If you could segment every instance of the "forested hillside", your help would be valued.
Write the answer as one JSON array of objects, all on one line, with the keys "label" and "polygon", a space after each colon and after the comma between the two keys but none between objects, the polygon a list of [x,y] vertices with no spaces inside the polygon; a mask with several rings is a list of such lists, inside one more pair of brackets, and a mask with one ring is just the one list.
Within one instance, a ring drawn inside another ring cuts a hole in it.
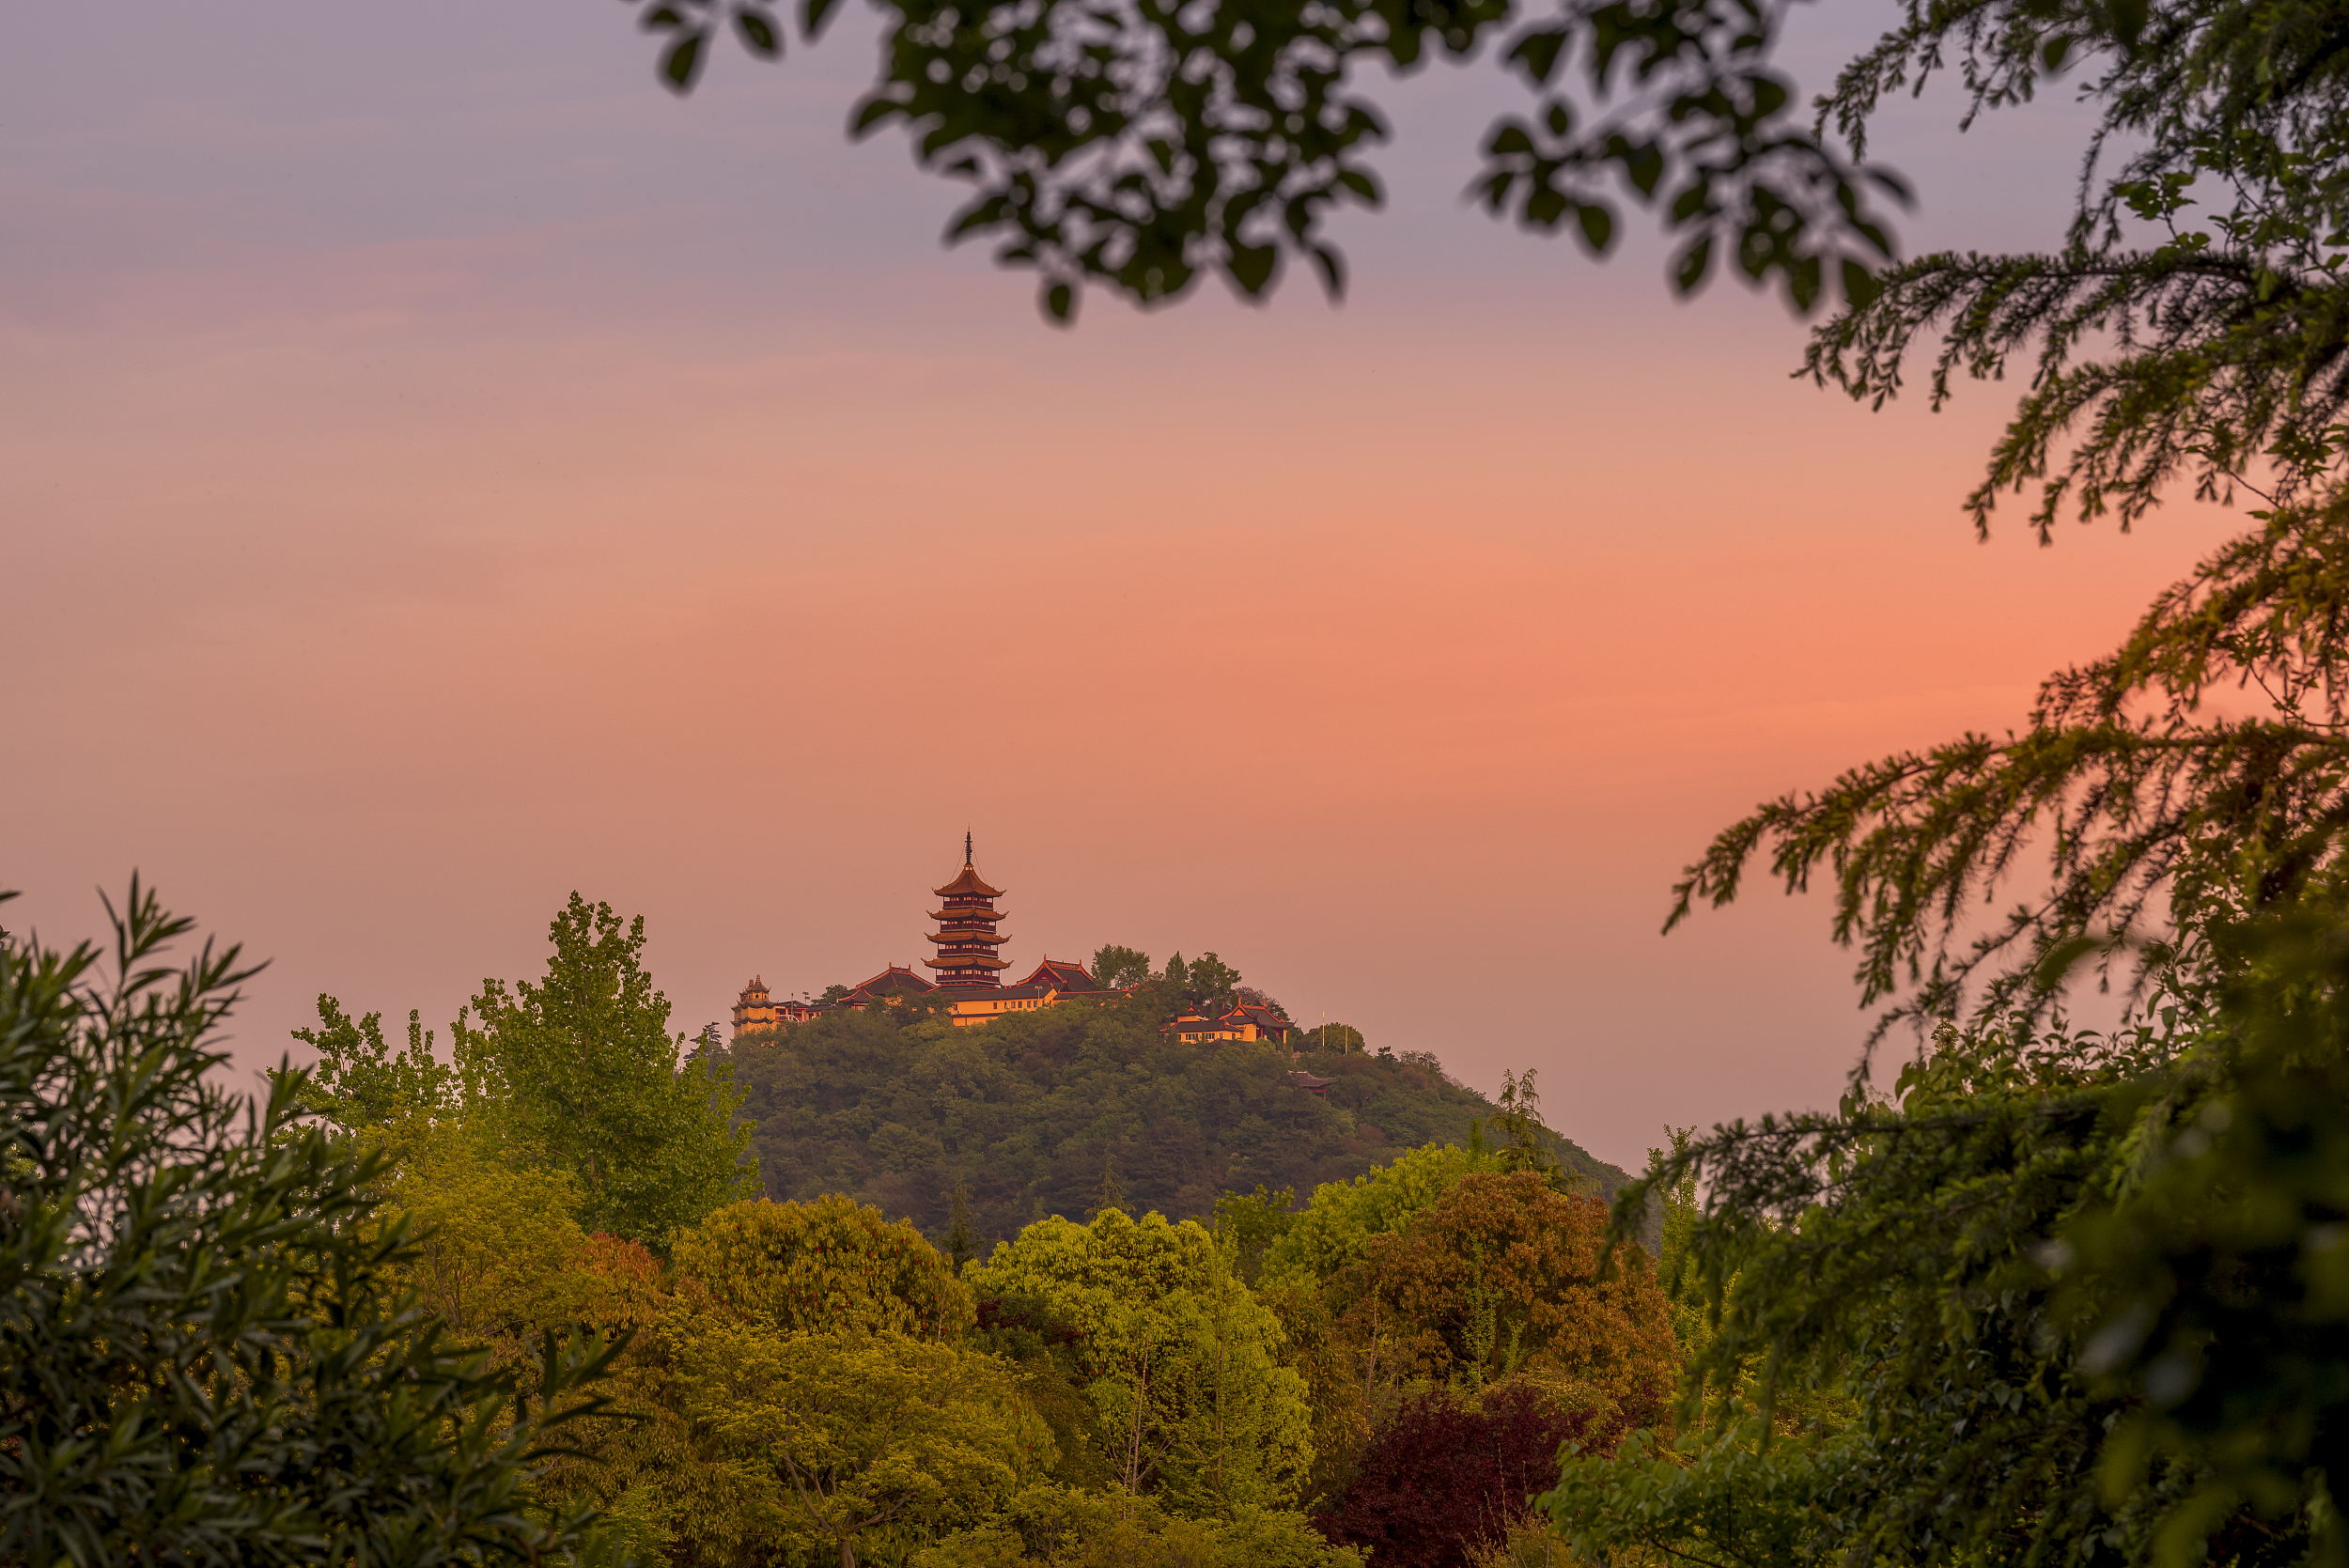
[{"label": "forested hillside", "polygon": [[[1174,1219],[1210,1216],[1221,1191],[1291,1188],[1301,1202],[1317,1184],[1356,1176],[1406,1149],[1433,1141],[1470,1142],[1472,1123],[1494,1114],[1486,1097],[1447,1079],[1432,1057],[1309,1053],[1294,1063],[1284,1048],[1236,1042],[1189,1048],[1160,1034],[1155,1010],[1076,1003],[961,1030],[913,1009],[843,1010],[770,1035],[744,1035],[732,1052],[766,1191],[777,1201],[845,1193],[945,1238],[957,1180],[965,1183],[972,1238],[982,1250],[1049,1213],[1081,1219],[1101,1204],[1106,1184],[1132,1213],[1156,1209]],[[1557,1157],[1610,1198],[1626,1175],[1561,1139]],[[1299,1067],[1336,1080],[1325,1101],[1284,1080]]]}]

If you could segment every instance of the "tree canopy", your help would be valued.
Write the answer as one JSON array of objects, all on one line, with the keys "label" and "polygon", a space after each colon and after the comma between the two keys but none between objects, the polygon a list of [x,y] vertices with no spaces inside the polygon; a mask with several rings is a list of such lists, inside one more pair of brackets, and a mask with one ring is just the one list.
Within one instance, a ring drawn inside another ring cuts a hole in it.
[{"label": "tree canopy", "polygon": [[737,1117],[742,1100],[723,1060],[668,1032],[670,1005],[643,967],[644,919],[624,924],[607,904],[589,905],[575,892],[549,926],[552,953],[544,978],[508,984],[491,977],[453,1024],[451,1060],[444,1063],[412,1011],[405,1048],[395,1052],[383,1038],[379,1013],[353,1018],[331,994],[319,997],[319,1024],[294,1033],[319,1053],[319,1063],[301,1098],[307,1110],[332,1124],[395,1146],[432,1144],[450,1157],[485,1157],[510,1169],[559,1171],[574,1190],[573,1216],[581,1226],[662,1247],[671,1233],[758,1187],[756,1170],[745,1157],[756,1125]]},{"label": "tree canopy", "polygon": [[381,1220],[382,1157],[303,1119],[307,1079],[289,1070],[254,1105],[220,1086],[221,1032],[249,975],[238,949],[208,942],[177,970],[164,957],[194,923],[166,913],[135,878],[114,925],[111,974],[92,943],[62,952],[0,939],[0,1558],[12,1562],[432,1563],[609,1560],[580,1511],[537,1507],[532,1486],[551,1458],[551,1435],[600,1406],[577,1395],[611,1356],[591,1338],[539,1336],[536,1417],[516,1409],[514,1381],[454,1339],[400,1282],[418,1251],[410,1225]]},{"label": "tree canopy", "polygon": [[[1470,1143],[1473,1126],[1501,1113],[1481,1095],[1449,1079],[1433,1058],[1309,1054],[1293,1063],[1285,1049],[1245,1044],[1184,1045],[1159,1032],[1166,999],[1139,995],[1128,1003],[1073,1002],[964,1029],[904,1007],[830,1012],[770,1034],[746,1034],[733,1047],[733,1077],[758,1128],[751,1140],[767,1189],[779,1198],[840,1193],[910,1219],[937,1243],[949,1241],[959,1185],[967,1228],[979,1252],[1047,1213],[1080,1217],[1100,1206],[1105,1165],[1112,1166],[1126,1208],[1205,1219],[1225,1189],[1296,1189],[1360,1174],[1423,1142]],[[1547,1130],[1558,1158],[1608,1194],[1628,1177]],[[1335,1080],[1323,1099],[1286,1079],[1299,1065]]]}]

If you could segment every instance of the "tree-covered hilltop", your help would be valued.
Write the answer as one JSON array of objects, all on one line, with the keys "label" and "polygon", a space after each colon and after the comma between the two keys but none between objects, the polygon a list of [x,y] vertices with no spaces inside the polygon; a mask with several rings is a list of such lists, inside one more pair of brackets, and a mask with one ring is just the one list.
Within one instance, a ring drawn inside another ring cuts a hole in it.
[{"label": "tree-covered hilltop", "polygon": [[[843,1010],[770,1033],[745,1034],[732,1052],[766,1191],[777,1200],[845,1193],[944,1239],[952,1229],[955,1188],[964,1185],[971,1239],[981,1249],[1050,1213],[1080,1219],[1101,1206],[1106,1187],[1133,1213],[1156,1209],[1174,1219],[1210,1216],[1221,1191],[1291,1188],[1300,1201],[1318,1184],[1357,1176],[1403,1150],[1436,1141],[1469,1144],[1472,1125],[1496,1113],[1486,1097],[1446,1078],[1432,1055],[1303,1054],[1262,1044],[1176,1045],[1159,1032],[1159,1010],[1140,1000],[1103,1005],[1075,1002],[960,1030],[917,1006]],[[1557,1156],[1610,1196],[1628,1178],[1562,1138]],[[1299,1067],[1335,1080],[1324,1100],[1285,1080]]]}]

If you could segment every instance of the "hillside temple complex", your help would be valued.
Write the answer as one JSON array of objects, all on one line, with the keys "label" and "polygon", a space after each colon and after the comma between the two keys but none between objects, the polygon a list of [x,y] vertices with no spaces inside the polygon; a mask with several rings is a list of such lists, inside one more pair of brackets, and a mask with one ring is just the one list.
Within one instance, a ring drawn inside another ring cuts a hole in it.
[{"label": "hillside temple complex", "polygon": [[[958,1027],[984,1024],[1007,1014],[1042,1009],[1065,1001],[1106,1001],[1129,994],[1130,989],[1102,987],[1081,963],[1043,958],[1025,978],[1006,986],[1001,976],[1013,966],[999,955],[1009,939],[997,929],[1006,914],[994,904],[1004,893],[982,880],[973,866],[971,835],[966,834],[966,859],[957,877],[932,892],[941,904],[926,914],[937,927],[926,936],[936,955],[923,964],[938,973],[934,981],[895,964],[840,994],[815,1001],[775,997],[758,976],[743,988],[733,1010],[734,1035],[775,1030],[839,1008],[861,1009],[914,994],[938,994],[952,1023]],[[1162,1027],[1169,1037],[1189,1044],[1226,1041],[1264,1041],[1290,1045],[1301,1032],[1287,1019],[1265,1006],[1243,1003],[1227,1010],[1186,1012]]]}]

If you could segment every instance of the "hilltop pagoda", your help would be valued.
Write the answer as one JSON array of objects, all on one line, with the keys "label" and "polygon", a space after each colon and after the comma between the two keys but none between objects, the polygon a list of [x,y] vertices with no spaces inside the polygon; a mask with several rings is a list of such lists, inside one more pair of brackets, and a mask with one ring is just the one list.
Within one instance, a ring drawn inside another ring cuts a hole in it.
[{"label": "hilltop pagoda", "polygon": [[951,992],[999,988],[998,971],[1011,967],[995,951],[1010,939],[997,933],[996,925],[1005,915],[992,904],[1003,892],[986,884],[976,874],[972,863],[971,835],[966,832],[966,861],[957,878],[933,892],[943,903],[928,915],[939,926],[927,939],[937,945],[937,956],[925,964],[938,971],[938,988]]}]

